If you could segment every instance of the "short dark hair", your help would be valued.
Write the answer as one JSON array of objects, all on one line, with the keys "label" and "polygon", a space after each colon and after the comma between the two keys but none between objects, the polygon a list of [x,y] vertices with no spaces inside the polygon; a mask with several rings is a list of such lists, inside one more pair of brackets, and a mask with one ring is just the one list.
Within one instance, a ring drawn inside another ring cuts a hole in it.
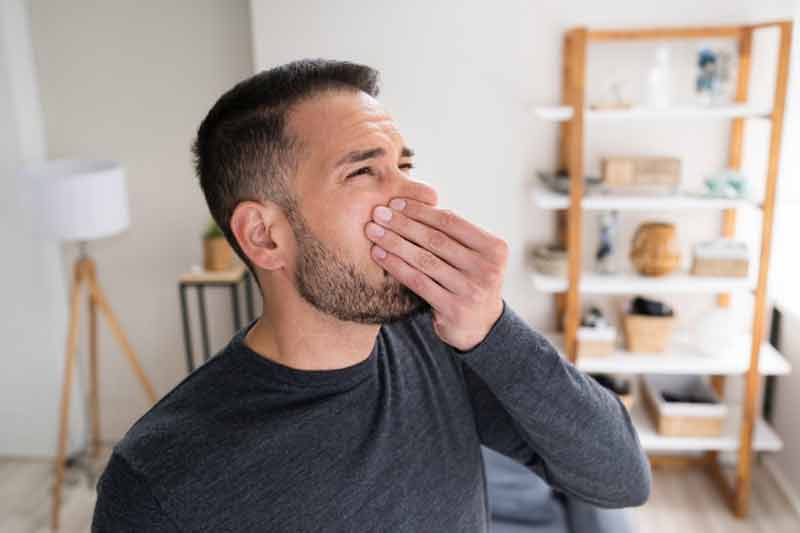
[{"label": "short dark hair", "polygon": [[301,101],[331,89],[359,90],[377,98],[379,91],[379,72],[371,67],[351,62],[317,58],[299,60],[262,71],[238,83],[219,98],[200,125],[195,139],[192,144],[193,164],[212,216],[234,251],[249,269],[260,286],[256,271],[242,250],[230,228],[230,219],[237,204],[245,200],[271,200],[283,208],[292,222],[296,221],[297,205],[290,178],[295,174],[303,142],[286,130],[288,112]]}]

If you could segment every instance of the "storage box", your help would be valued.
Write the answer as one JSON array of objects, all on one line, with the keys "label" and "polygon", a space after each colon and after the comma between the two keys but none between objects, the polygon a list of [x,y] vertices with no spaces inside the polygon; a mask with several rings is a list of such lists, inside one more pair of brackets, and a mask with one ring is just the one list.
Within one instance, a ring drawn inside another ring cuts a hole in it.
[{"label": "storage box", "polygon": [[627,189],[642,192],[652,192],[656,191],[669,192],[674,192],[680,184],[681,164],[680,159],[669,157],[606,157],[603,161],[602,175],[605,186],[611,189]]},{"label": "storage box", "polygon": [[610,355],[615,350],[616,330],[614,327],[588,327],[582,326],[577,329],[576,340],[577,338],[577,357],[605,356]]},{"label": "storage box", "polygon": [[748,276],[749,256],[746,243],[725,238],[696,243],[693,248],[693,257],[691,271],[691,275],[706,276],[737,277],[744,277]]},{"label": "storage box", "polygon": [[[722,402],[713,389],[700,375],[642,375],[641,380],[641,389],[644,403],[658,434],[669,436],[702,437],[718,436],[722,433],[725,419],[728,413],[727,406]],[[690,392],[709,397],[714,403],[673,402],[667,401],[661,396],[663,391],[675,392],[683,394]]]},{"label": "storage box", "polygon": [[626,349],[631,352],[662,352],[666,350],[672,335],[674,316],[656,316],[625,313],[623,317],[623,328],[625,337]]}]

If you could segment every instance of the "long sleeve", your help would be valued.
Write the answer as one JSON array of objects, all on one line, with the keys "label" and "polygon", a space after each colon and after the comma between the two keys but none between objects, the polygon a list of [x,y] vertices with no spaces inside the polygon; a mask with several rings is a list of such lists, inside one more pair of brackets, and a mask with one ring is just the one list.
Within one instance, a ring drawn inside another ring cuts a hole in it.
[{"label": "long sleeve", "polygon": [[610,508],[642,505],[649,498],[651,479],[650,466],[628,412],[617,396],[562,357],[552,345],[516,314],[504,300],[502,313],[482,342],[467,352],[449,346],[453,353],[461,360],[481,443],[523,464],[544,479],[553,487],[599,507]]},{"label": "long sleeve", "polygon": [[91,526],[92,533],[118,533],[131,532],[178,533],[179,529],[165,513],[142,478],[134,472],[123,458],[114,451],[97,484],[97,498]]}]

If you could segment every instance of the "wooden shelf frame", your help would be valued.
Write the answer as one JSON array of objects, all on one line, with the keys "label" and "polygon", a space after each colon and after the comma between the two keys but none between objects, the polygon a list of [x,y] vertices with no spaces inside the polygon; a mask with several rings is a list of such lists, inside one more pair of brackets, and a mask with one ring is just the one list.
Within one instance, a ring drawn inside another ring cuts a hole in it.
[{"label": "wooden shelf frame", "polygon": [[[597,42],[709,38],[734,38],[738,46],[738,67],[735,103],[746,104],[750,79],[753,32],[765,28],[777,28],[780,34],[775,89],[772,106],[766,117],[771,124],[765,192],[761,207],[762,211],[761,242],[755,297],[749,365],[745,375],[745,393],[742,406],[738,445],[738,460],[734,482],[730,483],[722,476],[717,450],[709,450],[702,461],[720,487],[735,516],[742,518],[747,515],[751,489],[753,453],[753,434],[757,420],[756,405],[759,383],[759,355],[765,330],[767,277],[769,270],[775,200],[789,71],[789,61],[793,29],[791,20],[777,20],[758,24],[727,26],[620,29],[591,29],[584,27],[571,28],[563,36],[562,105],[571,108],[571,116],[559,122],[559,168],[566,170],[570,177],[569,203],[566,209],[556,210],[558,239],[566,247],[568,254],[567,291],[555,295],[557,309],[555,327],[560,330],[563,316],[564,350],[570,361],[575,362],[577,353],[576,334],[580,319],[583,193],[585,125],[587,121],[586,94],[587,46]],[[729,147],[729,167],[741,169],[745,121],[744,117],[732,117]],[[722,209],[722,236],[734,236],[737,209],[731,207]],[[722,396],[724,388],[725,375],[713,375],[712,384]],[[718,306],[730,305],[730,293],[720,293],[717,298]]]}]

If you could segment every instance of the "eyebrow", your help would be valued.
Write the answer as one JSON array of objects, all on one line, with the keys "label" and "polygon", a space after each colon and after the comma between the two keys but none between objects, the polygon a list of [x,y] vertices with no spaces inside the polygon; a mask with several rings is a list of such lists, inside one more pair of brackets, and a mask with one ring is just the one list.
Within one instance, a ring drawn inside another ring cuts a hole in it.
[{"label": "eyebrow", "polygon": [[[349,153],[337,162],[334,168],[337,168],[342,165],[349,163],[354,163],[385,155],[386,152],[384,148],[379,147],[365,150],[356,150]],[[401,151],[401,157],[413,157],[415,153],[411,148],[404,146]]]}]

